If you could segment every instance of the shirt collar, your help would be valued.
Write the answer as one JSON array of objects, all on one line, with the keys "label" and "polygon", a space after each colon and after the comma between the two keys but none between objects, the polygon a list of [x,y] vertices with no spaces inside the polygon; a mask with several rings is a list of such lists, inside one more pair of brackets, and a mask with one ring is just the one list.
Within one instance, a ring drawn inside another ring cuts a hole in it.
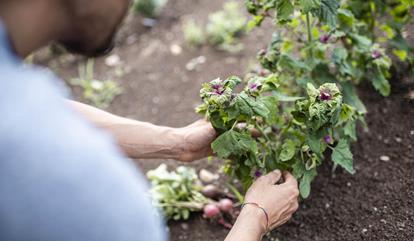
[{"label": "shirt collar", "polygon": [[5,27],[0,18],[0,62],[2,62],[7,59],[9,60],[18,61],[20,58],[17,56],[11,43]]}]

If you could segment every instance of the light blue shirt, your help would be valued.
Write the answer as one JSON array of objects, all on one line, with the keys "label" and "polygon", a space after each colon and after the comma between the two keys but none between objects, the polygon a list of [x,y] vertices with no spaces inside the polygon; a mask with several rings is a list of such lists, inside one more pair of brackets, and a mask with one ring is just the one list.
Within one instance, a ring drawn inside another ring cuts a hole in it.
[{"label": "light blue shirt", "polygon": [[58,84],[62,82],[47,71],[39,68],[23,67],[22,62],[12,51],[5,31],[0,22],[0,191],[0,240],[6,241],[166,241],[164,229],[148,198],[146,183],[130,160],[122,156],[111,138],[94,127],[68,108],[64,101],[64,92]]}]

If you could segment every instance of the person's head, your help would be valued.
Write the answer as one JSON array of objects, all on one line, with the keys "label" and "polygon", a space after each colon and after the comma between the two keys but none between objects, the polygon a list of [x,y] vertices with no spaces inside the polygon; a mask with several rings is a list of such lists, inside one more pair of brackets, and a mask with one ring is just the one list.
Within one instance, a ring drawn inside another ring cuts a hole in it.
[{"label": "person's head", "polygon": [[[114,35],[117,29],[128,9],[130,0],[0,0],[0,17],[5,21],[13,41],[21,45],[23,41],[37,41],[42,43],[33,44],[27,43],[31,48],[25,48],[19,53],[28,54],[27,51],[32,51],[37,48],[50,42],[56,42],[60,43],[70,51],[91,56],[99,55],[106,52],[111,47]],[[45,36],[36,36],[36,34]]]},{"label": "person's head", "polygon": [[129,0],[60,0],[67,10],[70,21],[70,25],[68,33],[57,40],[62,44],[70,51],[82,54],[91,55],[100,55],[110,50],[113,44],[113,39],[118,26],[121,22],[129,6]]}]

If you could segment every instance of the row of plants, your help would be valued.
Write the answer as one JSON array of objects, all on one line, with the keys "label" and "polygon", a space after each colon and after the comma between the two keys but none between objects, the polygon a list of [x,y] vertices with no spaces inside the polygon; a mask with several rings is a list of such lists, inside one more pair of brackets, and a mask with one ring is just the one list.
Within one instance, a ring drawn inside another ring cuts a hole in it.
[{"label": "row of plants", "polygon": [[[212,144],[212,149],[219,158],[224,160],[223,170],[232,178],[237,178],[246,190],[255,178],[275,169],[291,171],[298,180],[301,196],[306,199],[310,194],[312,180],[317,176],[317,168],[326,160],[332,160],[335,169],[338,165],[351,174],[355,173],[350,145],[357,140],[356,123],[364,123],[364,116],[367,110],[357,93],[355,87],[362,82],[369,82],[382,96],[388,96],[391,92],[391,68],[401,65],[407,66],[413,72],[414,61],[413,48],[407,39],[407,28],[413,22],[414,8],[414,0],[370,0],[366,1],[346,0],[245,0],[248,12],[253,15],[252,20],[246,25],[248,30],[259,27],[267,20],[273,21],[276,30],[267,48],[260,50],[257,57],[262,69],[248,74],[244,79],[234,76],[222,80],[216,79],[203,85],[200,94],[203,102],[196,110],[207,117],[220,135]],[[252,129],[261,134],[257,136],[251,136]],[[204,204],[211,203],[202,198]]]},{"label": "row of plants", "polygon": [[[299,181],[301,195],[304,199],[310,195],[310,185],[317,173],[317,168],[329,154],[335,166],[339,165],[352,174],[354,173],[352,154],[350,150],[350,144],[357,139],[355,123],[359,120],[363,122],[366,109],[355,90],[355,85],[368,80],[381,95],[388,96],[391,90],[389,81],[391,66],[403,61],[413,65],[412,49],[405,37],[406,26],[412,21],[414,1],[399,0],[391,1],[365,1],[307,0],[246,0],[246,7],[253,16],[247,28],[253,28],[261,25],[265,19],[271,19],[277,30],[274,34],[268,47],[259,51],[258,60],[264,70],[249,76],[243,81],[235,76],[224,80],[216,79],[204,85],[201,91],[202,104],[197,110],[209,119],[220,135],[211,145],[218,157],[226,160],[224,169],[227,174],[240,180],[246,190],[255,177],[277,168],[291,171]],[[248,131],[253,128],[260,131],[261,137],[252,137]],[[235,91],[236,86],[243,82],[245,88],[240,92]],[[237,123],[245,123],[245,129],[237,128]],[[387,53],[394,54],[394,63]]]}]

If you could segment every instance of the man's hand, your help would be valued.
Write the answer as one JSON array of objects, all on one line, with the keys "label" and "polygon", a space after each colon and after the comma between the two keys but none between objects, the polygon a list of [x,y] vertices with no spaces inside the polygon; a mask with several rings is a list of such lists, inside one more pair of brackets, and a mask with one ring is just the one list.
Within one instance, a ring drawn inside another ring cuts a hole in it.
[{"label": "man's hand", "polygon": [[196,160],[212,155],[211,142],[216,138],[217,134],[213,127],[208,121],[204,120],[199,120],[185,127],[177,129],[177,131],[181,137],[180,152],[178,156],[178,160],[187,162]]}]

